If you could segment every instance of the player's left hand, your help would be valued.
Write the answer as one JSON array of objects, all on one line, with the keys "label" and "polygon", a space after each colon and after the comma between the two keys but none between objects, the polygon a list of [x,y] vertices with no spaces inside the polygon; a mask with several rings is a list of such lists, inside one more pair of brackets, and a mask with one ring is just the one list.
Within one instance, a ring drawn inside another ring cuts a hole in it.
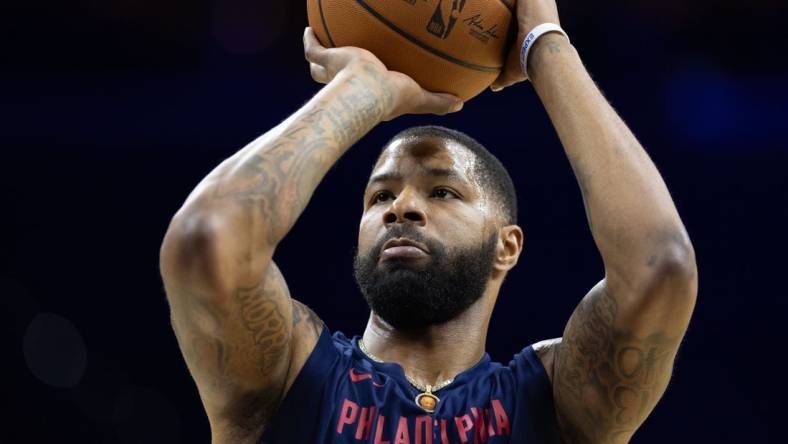
[{"label": "player's left hand", "polygon": [[552,23],[561,25],[555,0],[516,0],[516,10],[518,30],[518,36],[508,55],[504,68],[499,76],[491,86],[492,90],[496,92],[527,79],[527,76],[523,73],[520,62],[520,51],[527,35],[537,26],[544,23]]}]

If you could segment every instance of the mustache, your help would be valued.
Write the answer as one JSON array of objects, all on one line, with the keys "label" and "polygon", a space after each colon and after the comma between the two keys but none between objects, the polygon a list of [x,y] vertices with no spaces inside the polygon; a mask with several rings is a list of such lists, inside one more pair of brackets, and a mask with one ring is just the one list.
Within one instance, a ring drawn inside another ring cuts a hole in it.
[{"label": "mustache", "polygon": [[431,239],[419,232],[416,228],[409,224],[396,225],[389,229],[373,247],[369,252],[379,259],[384,244],[390,240],[403,237],[424,244],[431,252],[442,251],[443,249],[443,245],[432,239]]}]

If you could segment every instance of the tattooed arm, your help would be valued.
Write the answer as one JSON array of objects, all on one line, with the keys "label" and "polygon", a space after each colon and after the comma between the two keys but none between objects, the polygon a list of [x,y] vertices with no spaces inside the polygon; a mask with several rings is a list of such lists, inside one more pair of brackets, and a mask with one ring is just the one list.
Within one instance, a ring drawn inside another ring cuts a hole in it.
[{"label": "tattooed arm", "polygon": [[222,163],[197,186],[172,220],[161,249],[161,270],[171,308],[172,323],[191,374],[195,380],[210,421],[214,443],[255,442],[317,342],[323,323],[304,305],[290,298],[286,282],[272,259],[276,247],[298,219],[321,179],[342,154],[377,123],[404,113],[443,113],[459,109],[461,102],[453,96],[428,93],[404,75],[388,71],[371,53],[355,48],[322,49],[309,29],[305,36],[305,51],[314,79],[328,85],[291,117]]},{"label": "tattooed arm", "polygon": [[[553,33],[543,37],[533,46],[528,65],[530,79],[555,127],[580,186],[591,231],[605,265],[605,278],[586,295],[568,321],[562,340],[538,344],[537,349],[551,375],[558,419],[566,443],[626,443],[652,410],[667,387],[676,354],[694,308],[697,290],[697,273],[693,248],[664,182],[645,150],[602,95],[586,71],[576,51],[562,35]],[[518,1],[520,44],[531,29],[543,22],[559,23],[555,0]],[[524,79],[516,58],[495,86],[500,88]]]}]

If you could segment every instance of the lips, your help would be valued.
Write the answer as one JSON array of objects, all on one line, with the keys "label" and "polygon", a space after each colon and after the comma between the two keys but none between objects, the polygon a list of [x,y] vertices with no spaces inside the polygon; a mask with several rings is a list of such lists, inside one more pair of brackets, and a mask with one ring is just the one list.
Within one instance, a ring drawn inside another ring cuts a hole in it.
[{"label": "lips", "polygon": [[396,258],[419,258],[429,256],[429,250],[424,244],[405,238],[389,239],[383,246],[381,250],[381,260],[384,260]]},{"label": "lips", "polygon": [[396,239],[391,239],[385,243],[382,248],[382,252],[390,248],[395,247],[406,246],[415,247],[421,250],[426,253],[430,253],[428,249],[424,244],[405,238],[394,238]]}]

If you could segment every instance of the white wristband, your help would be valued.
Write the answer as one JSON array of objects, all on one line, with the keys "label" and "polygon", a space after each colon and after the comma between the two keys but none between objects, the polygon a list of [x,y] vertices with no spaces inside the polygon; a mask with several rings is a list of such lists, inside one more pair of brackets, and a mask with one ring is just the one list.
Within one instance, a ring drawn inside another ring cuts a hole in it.
[{"label": "white wristband", "polygon": [[536,41],[545,34],[551,32],[557,32],[563,34],[567,39],[569,38],[565,31],[558,25],[553,23],[544,23],[535,27],[528,35],[525,39],[520,54],[521,67],[526,77],[528,76],[527,65],[528,57],[531,49]]}]

